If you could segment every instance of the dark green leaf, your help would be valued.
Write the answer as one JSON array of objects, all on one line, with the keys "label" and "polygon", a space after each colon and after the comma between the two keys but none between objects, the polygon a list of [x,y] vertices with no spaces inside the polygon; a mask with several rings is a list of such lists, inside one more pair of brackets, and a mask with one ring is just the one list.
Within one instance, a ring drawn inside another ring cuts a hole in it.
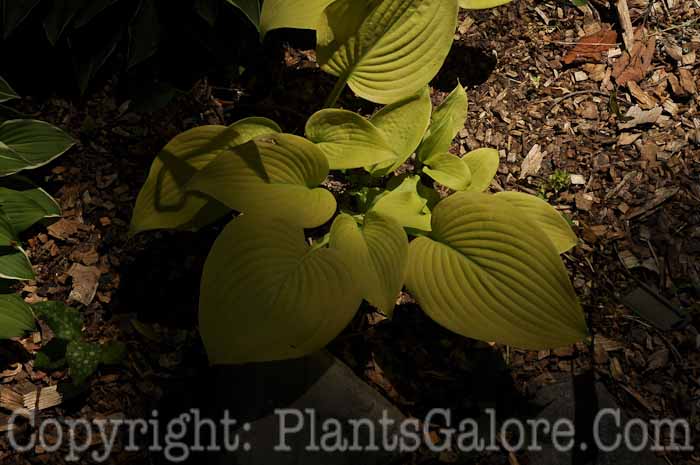
[{"label": "dark green leaf", "polygon": [[92,0],[75,16],[74,25],[75,28],[79,28],[88,24],[110,6],[118,2],[120,0]]},{"label": "dark green leaf", "polygon": [[73,139],[63,131],[43,121],[31,120],[11,120],[0,124],[0,176],[10,175],[22,170],[35,168],[50,162],[67,151],[75,143]]},{"label": "dark green leaf", "polygon": [[20,297],[16,294],[2,294],[0,297],[0,339],[4,339],[21,336],[26,332],[35,328],[34,317],[30,306]]},{"label": "dark green leaf", "polygon": [[107,365],[114,365],[120,363],[125,357],[127,348],[125,344],[121,342],[110,342],[102,345],[100,355],[100,363]]},{"label": "dark green leaf", "polygon": [[128,69],[148,59],[157,51],[161,37],[161,30],[156,6],[154,0],[142,0],[138,12],[132,21],[129,27],[129,48]]},{"label": "dark green leaf", "polygon": [[0,103],[5,102],[11,100],[21,98],[12,88],[7,81],[0,76]]},{"label": "dark green leaf", "polygon": [[59,206],[53,198],[42,189],[33,185],[26,180],[18,178],[15,178],[8,182],[0,184],[0,207],[7,217],[17,233],[20,233],[28,228],[38,221],[44,218],[60,216],[61,211]]},{"label": "dark green leaf", "polygon": [[44,28],[47,37],[52,46],[55,46],[66,28],[75,16],[88,2],[88,0],[54,0],[51,8],[48,14],[44,20]]},{"label": "dark green leaf", "polygon": [[53,338],[37,353],[34,363],[34,368],[44,371],[49,371],[61,369],[66,365],[66,352],[69,341],[63,339]]},{"label": "dark green leaf", "polygon": [[99,365],[101,349],[98,344],[85,342],[74,340],[69,343],[66,352],[66,360],[68,364],[71,376],[73,380],[73,384],[78,385],[83,384],[96,370]]},{"label": "dark green leaf", "polygon": [[14,31],[26,18],[41,0],[0,0],[0,7],[2,8],[3,28],[3,38],[7,39]]},{"label": "dark green leaf", "polygon": [[230,4],[234,6],[244,13],[245,15],[256,28],[256,29],[260,29],[260,5],[259,0],[225,0]]},{"label": "dark green leaf", "polygon": [[59,301],[49,301],[45,302],[39,302],[32,305],[38,318],[45,322],[54,333],[55,337],[66,340],[76,340],[81,339],[83,322],[80,313],[77,309],[70,307]]}]

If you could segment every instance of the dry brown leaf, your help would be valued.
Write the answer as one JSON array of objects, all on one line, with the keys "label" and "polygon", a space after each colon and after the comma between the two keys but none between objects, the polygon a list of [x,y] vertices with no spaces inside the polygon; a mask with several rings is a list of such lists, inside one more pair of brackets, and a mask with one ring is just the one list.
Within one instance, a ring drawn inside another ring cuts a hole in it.
[{"label": "dry brown leaf", "polygon": [[63,218],[54,223],[47,228],[49,235],[62,240],[66,240],[67,239],[78,231],[81,224],[77,221],[64,219]]},{"label": "dry brown leaf", "polygon": [[628,81],[627,85],[633,97],[638,101],[640,106],[645,110],[649,110],[653,108],[657,105],[657,101],[651,96],[647,93],[634,81]]},{"label": "dry brown leaf", "polygon": [[603,23],[602,28],[599,32],[583,37],[573,49],[564,56],[563,61],[566,64],[570,64],[576,61],[601,61],[603,57],[602,53],[617,45],[617,33],[613,30],[611,25]]},{"label": "dry brown leaf", "polygon": [[646,31],[644,28],[638,28],[635,34],[635,43],[631,51],[625,51],[623,55],[615,64],[613,68],[612,75],[619,85],[624,85],[631,81],[638,82],[643,79],[652,68],[652,63],[656,45],[656,40],[655,36],[650,36],[645,39]]}]

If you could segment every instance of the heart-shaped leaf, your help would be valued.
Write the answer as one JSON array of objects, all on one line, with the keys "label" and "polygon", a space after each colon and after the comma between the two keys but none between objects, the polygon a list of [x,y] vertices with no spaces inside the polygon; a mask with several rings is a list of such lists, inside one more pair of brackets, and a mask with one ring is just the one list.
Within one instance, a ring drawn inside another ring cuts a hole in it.
[{"label": "heart-shaped leaf", "polygon": [[507,201],[523,213],[541,229],[551,240],[559,253],[564,253],[577,245],[578,239],[572,230],[568,222],[554,207],[544,200],[532,195],[518,192],[503,192],[496,194],[497,198]]},{"label": "heart-shaped leaf", "polygon": [[512,0],[459,0],[459,5],[461,8],[468,9],[476,10],[492,8],[503,5],[508,3]]},{"label": "heart-shaped leaf", "polygon": [[0,77],[0,103],[6,102],[11,100],[21,98],[12,88],[6,80]]},{"label": "heart-shaped leaf", "polygon": [[421,179],[417,176],[407,176],[398,187],[377,197],[374,204],[370,210],[385,216],[392,218],[399,223],[403,227],[420,231],[430,231],[431,214],[427,204],[427,200],[418,193],[418,184]]},{"label": "heart-shaped leaf", "polygon": [[472,175],[469,167],[465,161],[455,155],[448,153],[436,153],[427,159],[423,171],[434,180],[439,183],[454,190],[459,191],[467,190],[472,180]]},{"label": "heart-shaped leaf", "polygon": [[262,6],[262,10],[260,22],[260,30],[263,37],[268,32],[275,29],[285,28],[306,29],[316,29],[325,8],[335,0],[265,0]]},{"label": "heart-shaped leaf", "polygon": [[559,347],[579,341],[587,335],[583,313],[557,251],[549,240],[542,240],[543,232],[528,216],[503,199],[481,193],[461,192],[441,201],[433,211],[431,237],[420,237],[410,243],[407,285],[425,312],[439,324],[464,336],[531,349]]},{"label": "heart-shaped leaf", "polygon": [[469,168],[471,172],[471,183],[467,190],[475,192],[482,192],[487,190],[495,176],[498,170],[500,160],[498,150],[483,148],[469,152],[462,158]]},{"label": "heart-shaped leaf", "polygon": [[467,117],[468,103],[467,93],[459,83],[456,88],[451,92],[433,114],[431,124],[428,132],[416,152],[418,159],[422,161],[426,160],[436,153],[444,153],[449,151],[452,141],[458,133],[464,126],[465,121]]},{"label": "heart-shaped leaf", "polygon": [[351,111],[335,109],[324,109],[311,116],[307,122],[305,130],[306,138],[315,143],[327,158],[330,169],[346,169],[357,168],[386,161],[395,162],[396,155],[380,131],[371,123],[361,116]]},{"label": "heart-shaped leaf", "polygon": [[288,134],[277,134],[254,140],[223,153],[193,176],[188,186],[190,190],[208,195],[232,209],[240,212],[270,216],[282,216],[294,223],[307,228],[319,226],[330,219],[337,207],[335,199],[330,192],[322,188],[315,188],[325,180],[329,170],[326,158],[317,146],[303,138]]},{"label": "heart-shaped leaf", "polygon": [[30,307],[18,294],[0,294],[0,339],[5,339],[23,336],[26,332],[34,329],[35,325],[34,316]]},{"label": "heart-shaped leaf", "polygon": [[317,48],[318,60],[323,70],[340,78],[341,82],[346,82],[358,96],[374,102],[388,104],[411,96],[429,83],[440,69],[451,47],[456,26],[458,7],[457,0],[380,0],[374,1],[338,0],[325,9],[321,23],[317,31]]},{"label": "heart-shaped leaf", "polygon": [[432,108],[429,91],[427,87],[416,95],[386,106],[373,116],[370,121],[383,135],[385,141],[391,141],[391,146],[396,156],[396,160],[382,163],[366,168],[373,176],[382,177],[387,175],[399,168],[415,151],[419,144],[429,125]]},{"label": "heart-shaped leaf", "polygon": [[[138,195],[130,229],[133,234],[146,230],[166,228],[184,228],[201,226],[225,213],[227,209],[217,208],[216,202],[213,206],[211,200],[195,193],[187,194],[185,187],[195,173],[207,165],[221,153],[261,136],[277,133],[282,130],[273,121],[263,118],[246,118],[228,127],[222,126],[203,126],[192,129],[180,134],[168,143],[153,162],[148,178]],[[203,215],[203,210],[206,205],[211,205],[211,215]]]},{"label": "heart-shaped leaf", "polygon": [[345,258],[350,267],[353,276],[365,299],[385,314],[391,316],[398,295],[404,283],[408,251],[408,242],[406,234],[400,225],[394,220],[371,211],[364,218],[364,224],[359,228],[354,218],[346,214],[339,215],[333,223],[330,233],[330,247],[339,251]]},{"label": "heart-shaped leaf", "polygon": [[301,228],[281,219],[262,218],[255,215],[243,215],[230,223],[216,240],[205,264],[200,295],[200,329],[210,361],[214,364],[233,364],[299,358],[322,348],[341,332],[355,314],[361,301],[361,296],[343,256],[339,251],[328,248],[311,248],[307,245]]},{"label": "heart-shaped leaf", "polygon": [[41,219],[60,216],[61,212],[60,207],[52,197],[42,189],[33,185],[26,180],[18,178],[4,184],[0,189],[0,205],[7,218],[12,225],[15,231],[19,233],[25,230]]},{"label": "heart-shaped leaf", "polygon": [[10,120],[0,125],[0,176],[10,175],[22,170],[36,168],[50,162],[67,151],[75,142],[70,136],[63,131],[45,122],[28,119]]}]

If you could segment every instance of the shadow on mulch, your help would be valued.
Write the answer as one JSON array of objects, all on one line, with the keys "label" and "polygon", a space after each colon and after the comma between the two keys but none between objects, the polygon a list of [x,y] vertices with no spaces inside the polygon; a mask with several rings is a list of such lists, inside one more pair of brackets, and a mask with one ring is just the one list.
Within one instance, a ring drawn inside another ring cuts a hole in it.
[{"label": "shadow on mulch", "polygon": [[432,86],[444,92],[450,92],[460,83],[466,87],[481,85],[486,82],[497,66],[497,60],[496,56],[480,48],[455,43],[437,76],[431,83]]}]

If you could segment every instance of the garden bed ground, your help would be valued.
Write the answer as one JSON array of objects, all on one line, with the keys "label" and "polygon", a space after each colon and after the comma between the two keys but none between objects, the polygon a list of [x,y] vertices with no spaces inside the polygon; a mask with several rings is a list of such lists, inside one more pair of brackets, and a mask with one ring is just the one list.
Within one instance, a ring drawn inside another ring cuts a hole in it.
[{"label": "garden bed ground", "polygon": [[[632,23],[640,28],[631,57],[626,57],[620,34],[606,33],[606,24],[619,31],[617,17],[600,2],[581,9],[562,3],[521,0],[491,11],[463,14],[451,55],[432,86],[436,104],[460,81],[469,90],[469,119],[452,148],[458,154],[484,146],[498,149],[503,159],[492,191],[517,190],[544,195],[572,221],[582,241],[578,247],[563,256],[585,309],[594,341],[552,351],[530,352],[470,341],[447,332],[429,321],[406,295],[391,322],[367,308],[331,346],[332,351],[408,416],[422,417],[433,407],[452,408],[456,417],[475,415],[492,406],[505,416],[530,416],[526,401],[546,385],[566,377],[591,374],[602,381],[631,418],[688,418],[693,428],[695,445],[700,434],[700,348],[697,337],[700,319],[700,4],[696,0],[630,1]],[[264,82],[199,83],[190,95],[153,114],[136,114],[108,83],[84,100],[25,101],[27,112],[69,130],[81,143],[39,175],[61,204],[65,217],[48,228],[34,227],[28,247],[39,278],[21,288],[27,301],[50,299],[81,301],[89,340],[122,340],[130,349],[125,367],[100,370],[83,392],[40,415],[93,418],[147,417],[151,409],[195,405],[211,388],[204,353],[195,328],[198,284],[201,266],[216,233],[147,233],[130,239],[128,229],[133,204],[155,153],[173,136],[192,125],[229,123],[252,114],[274,118],[289,132],[300,132],[307,116],[322,106],[319,89],[331,89],[333,80],[318,70],[312,53],[291,43],[281,60],[271,60]],[[38,386],[57,384],[67,373],[33,371],[30,355],[43,341],[29,338],[0,344],[0,388],[11,388],[28,381]],[[419,451],[399,463],[528,463],[528,456],[500,451],[477,457]],[[0,460],[4,464],[61,463],[65,454],[13,453],[5,436],[0,434]],[[676,330],[663,329],[649,319],[649,313],[674,320],[671,307],[688,314],[687,324]],[[119,451],[108,463],[148,463],[159,460],[140,452]],[[699,453],[669,452],[661,455],[669,465],[700,463]],[[347,94],[341,105],[369,114],[375,109]],[[638,288],[648,290],[639,302],[624,305],[626,294]],[[588,47],[577,45],[587,35]],[[621,117],[629,111],[636,119]]]}]

